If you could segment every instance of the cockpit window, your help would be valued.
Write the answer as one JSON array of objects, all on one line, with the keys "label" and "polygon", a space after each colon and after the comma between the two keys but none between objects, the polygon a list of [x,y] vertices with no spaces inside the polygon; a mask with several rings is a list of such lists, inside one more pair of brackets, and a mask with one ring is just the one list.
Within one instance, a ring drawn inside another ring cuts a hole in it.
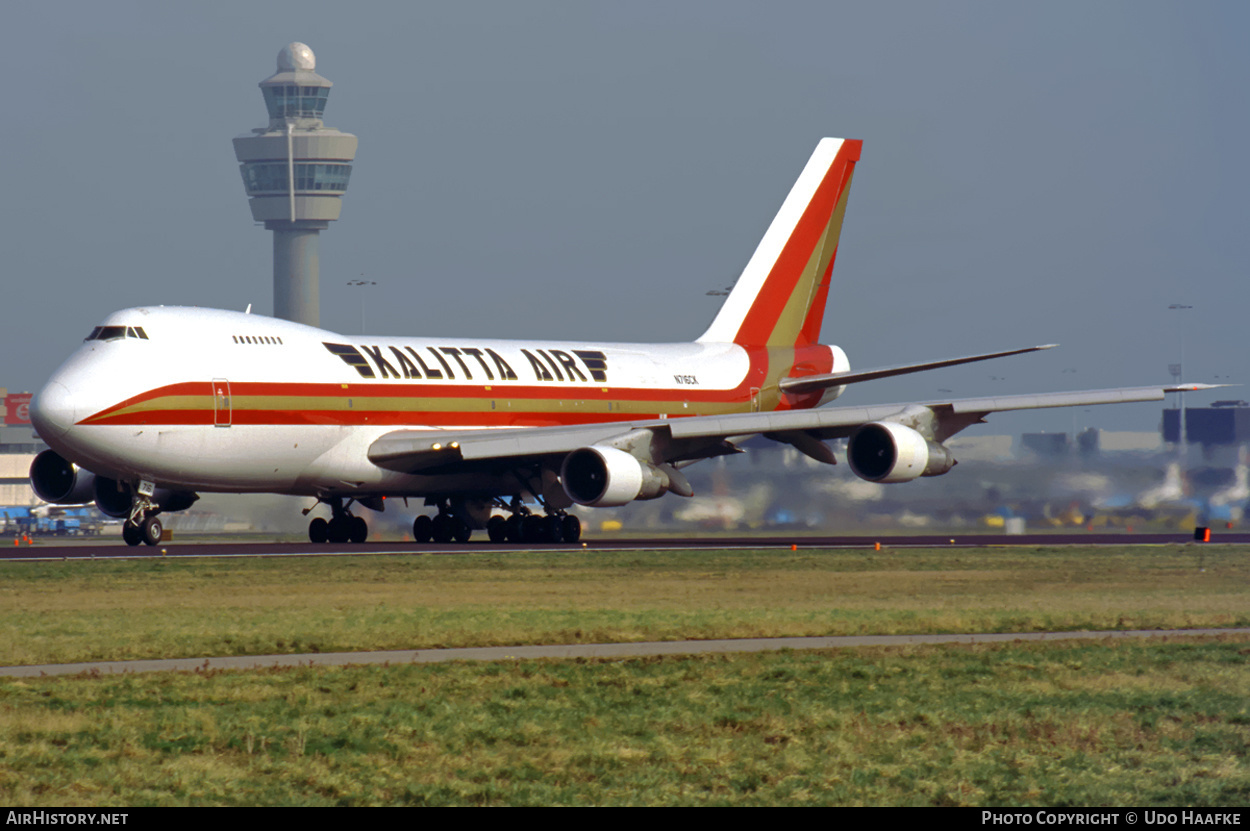
[{"label": "cockpit window", "polygon": [[86,341],[97,340],[114,340],[127,338],[144,339],[149,339],[142,327],[108,326],[96,326],[85,339]]},{"label": "cockpit window", "polygon": [[112,340],[121,339],[126,336],[125,327],[119,326],[106,326],[100,328],[96,339],[105,341]]}]

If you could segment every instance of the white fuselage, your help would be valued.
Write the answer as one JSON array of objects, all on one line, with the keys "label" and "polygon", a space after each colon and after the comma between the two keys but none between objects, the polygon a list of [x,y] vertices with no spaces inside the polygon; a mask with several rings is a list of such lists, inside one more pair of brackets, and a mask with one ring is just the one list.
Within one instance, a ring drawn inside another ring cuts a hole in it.
[{"label": "white fuselage", "polygon": [[616,344],[447,338],[352,337],[264,316],[201,308],[143,307],[114,312],[64,363],[32,402],[32,418],[41,436],[63,457],[98,475],[128,481],[146,480],[166,488],[226,492],[422,494],[447,489],[491,491],[496,484],[475,474],[415,476],[382,469],[367,460],[367,448],[381,436],[399,430],[521,428],[639,420],[813,406],[835,397],[840,389],[796,399],[776,392],[776,378],[799,366],[806,372],[847,371],[847,356],[835,347],[809,346],[798,349],[749,349],[732,343]]}]

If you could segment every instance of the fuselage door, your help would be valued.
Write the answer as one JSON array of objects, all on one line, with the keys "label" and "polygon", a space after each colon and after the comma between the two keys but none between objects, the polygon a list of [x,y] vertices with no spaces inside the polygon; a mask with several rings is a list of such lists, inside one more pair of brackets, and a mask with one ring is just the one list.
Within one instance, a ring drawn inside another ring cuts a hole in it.
[{"label": "fuselage door", "polygon": [[227,427],[231,426],[232,410],[230,388],[228,379],[213,379],[214,419],[214,425],[220,427]]}]

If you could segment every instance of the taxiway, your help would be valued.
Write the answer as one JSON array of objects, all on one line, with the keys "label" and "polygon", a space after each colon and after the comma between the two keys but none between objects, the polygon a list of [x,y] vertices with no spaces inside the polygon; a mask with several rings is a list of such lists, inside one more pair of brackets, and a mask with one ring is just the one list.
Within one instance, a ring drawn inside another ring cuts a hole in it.
[{"label": "taxiway", "polygon": [[[131,547],[112,537],[68,542],[41,538],[28,545],[0,546],[0,560],[51,560],[105,558],[284,556],[409,555],[463,555],[517,552],[532,550],[581,550],[609,552],[628,550],[697,550],[746,548],[787,550],[792,549],[903,548],[1028,546],[1026,547],[1196,544],[1192,533],[1128,533],[1122,532],[1050,533],[1016,535],[967,533],[963,534],[819,536],[777,534],[764,536],[737,536],[588,538],[575,545],[516,545],[481,542],[437,544],[394,541],[316,545],[308,542],[222,542],[173,540],[153,547]],[[1250,544],[1250,532],[1213,530],[1209,544]]]}]

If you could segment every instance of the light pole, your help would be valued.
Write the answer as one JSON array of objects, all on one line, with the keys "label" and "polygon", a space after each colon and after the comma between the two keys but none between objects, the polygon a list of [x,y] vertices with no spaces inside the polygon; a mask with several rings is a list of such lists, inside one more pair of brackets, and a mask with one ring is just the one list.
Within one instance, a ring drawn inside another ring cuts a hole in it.
[{"label": "light pole", "polygon": [[369,281],[362,279],[348,281],[346,285],[350,287],[359,287],[362,289],[360,293],[360,334],[365,335],[365,312],[364,293],[363,288],[367,286],[375,286],[378,284],[374,281]]},{"label": "light pole", "polygon": [[[1179,409],[1180,453],[1182,460],[1187,459],[1188,452],[1186,428],[1186,420],[1184,400],[1184,390],[1182,389],[1178,392],[1179,400]],[[1178,380],[1178,384],[1183,386],[1184,368],[1184,317],[1179,317],[1178,322],[1178,331],[1180,347],[1180,362],[1177,366],[1176,373]],[[1173,303],[1168,306],[1169,310],[1183,311],[1193,309],[1191,305]]]},{"label": "light pole", "polygon": [[[1072,408],[1072,446],[1076,448],[1078,432],[1077,431],[1077,413],[1076,408]],[[1076,368],[1069,367],[1061,370],[1061,374],[1076,374]],[[1065,384],[1065,388],[1071,388],[1069,386]]]}]

